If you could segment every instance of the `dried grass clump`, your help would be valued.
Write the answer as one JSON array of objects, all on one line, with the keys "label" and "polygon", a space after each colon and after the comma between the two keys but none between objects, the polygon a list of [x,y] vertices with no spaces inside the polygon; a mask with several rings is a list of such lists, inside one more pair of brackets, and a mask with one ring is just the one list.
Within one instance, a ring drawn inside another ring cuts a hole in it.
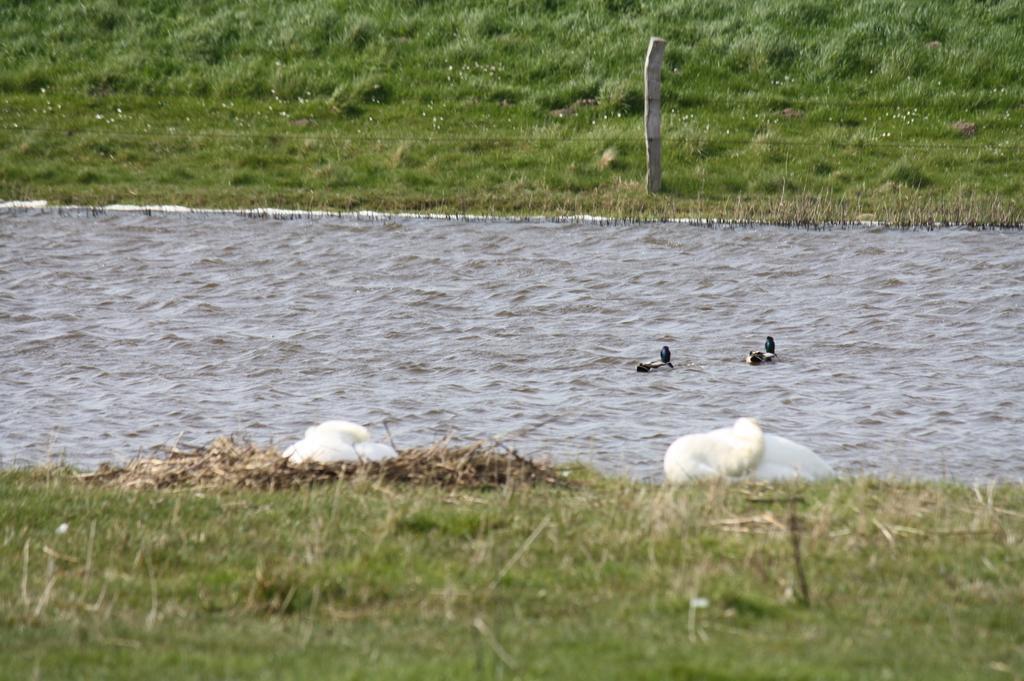
[{"label": "dried grass clump", "polygon": [[177,446],[164,450],[164,456],[153,458],[136,458],[121,467],[103,463],[97,471],[80,476],[86,483],[126,488],[212,488],[285,489],[355,478],[446,487],[490,488],[513,484],[533,484],[566,485],[565,480],[554,467],[522,457],[514,450],[492,441],[479,441],[455,446],[445,439],[428,446],[402,450],[397,458],[381,461],[344,462],[333,464],[310,462],[295,464],[287,460],[274,447],[260,447],[239,438],[221,436],[205,446]]}]

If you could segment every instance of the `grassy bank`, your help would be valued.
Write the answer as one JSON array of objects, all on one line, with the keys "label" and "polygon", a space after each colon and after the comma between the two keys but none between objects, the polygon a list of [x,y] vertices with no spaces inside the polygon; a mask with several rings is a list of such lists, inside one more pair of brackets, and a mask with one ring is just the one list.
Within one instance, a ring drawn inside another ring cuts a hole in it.
[{"label": "grassy bank", "polygon": [[[797,488],[707,484],[673,489],[605,479],[577,470],[575,488],[519,487],[486,492],[355,481],[295,491],[126,490],[86,486],[64,471],[37,470],[0,472],[0,565],[1,678],[113,679],[172,678],[354,679],[359,678],[1019,679],[1024,665],[1023,583],[1024,489],[1017,485],[975,490],[963,486],[848,480]],[[798,534],[808,603],[795,566],[787,496],[800,495]],[[691,609],[692,597],[708,598],[708,607]]]},{"label": "grassy bank", "polygon": [[[492,213],[595,213],[626,217],[698,216],[796,221],[874,219],[893,221],[1022,222],[1024,87],[1019,81],[1024,45],[1016,37],[1024,9],[1013,0],[906,3],[870,0],[839,5],[823,0],[633,2],[629,0],[520,2],[506,7],[480,2],[303,2],[199,3],[17,3],[0,9],[0,198],[42,198],[65,203],[180,203],[210,207],[264,206]],[[670,41],[664,73],[665,191],[652,199],[643,189],[642,89],[639,74],[647,38],[657,33]]]}]

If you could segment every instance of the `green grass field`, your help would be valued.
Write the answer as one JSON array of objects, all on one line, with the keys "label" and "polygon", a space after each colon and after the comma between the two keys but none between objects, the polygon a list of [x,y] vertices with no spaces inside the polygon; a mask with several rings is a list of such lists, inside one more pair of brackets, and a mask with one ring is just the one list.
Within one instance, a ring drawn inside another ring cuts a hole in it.
[{"label": "green grass field", "polygon": [[[699,484],[676,489],[603,478],[583,470],[573,470],[574,488],[517,487],[485,492],[348,481],[300,491],[131,490],[87,487],[60,470],[0,471],[0,678],[119,679],[762,679],[1021,679],[1024,668],[1024,552],[1024,489],[1019,485],[980,488],[940,483],[907,484],[860,479],[801,486]],[[795,564],[788,497],[794,496],[806,599]],[[707,598],[707,608],[691,608],[691,598]]]},{"label": "green grass field", "polygon": [[[257,2],[9,3],[0,8],[0,197],[80,203],[178,203],[209,207],[277,207],[522,214],[596,213],[620,217],[706,217],[800,221],[881,219],[897,223],[932,221],[1021,223],[1024,176],[1024,86],[1018,77],[1024,67],[1024,6],[1017,0],[929,2],[795,0],[737,1],[526,0],[506,5],[478,2],[304,0],[288,3]],[[664,192],[655,198],[645,195],[641,65],[650,35],[668,39],[663,91],[665,151]],[[952,126],[958,122],[975,126],[969,136]]]}]

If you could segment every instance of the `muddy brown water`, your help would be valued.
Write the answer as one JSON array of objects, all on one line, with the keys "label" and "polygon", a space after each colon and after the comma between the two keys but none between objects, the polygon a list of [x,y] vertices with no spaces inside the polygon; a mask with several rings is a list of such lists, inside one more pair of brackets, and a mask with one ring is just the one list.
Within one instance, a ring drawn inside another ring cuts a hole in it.
[{"label": "muddy brown water", "polygon": [[[844,473],[975,480],[1024,479],[1024,365],[1021,333],[1024,316],[1024,233],[1011,231],[832,229],[635,224],[316,217],[285,220],[226,215],[101,213],[78,210],[0,210],[0,459],[7,466],[60,458],[85,469],[105,460],[119,461],[177,439],[198,444],[229,432],[286,445],[313,423],[336,417],[363,422],[383,440],[385,421],[397,446],[422,445],[450,432],[460,439],[495,435],[530,456],[591,462],[603,470],[658,480],[664,450],[677,435],[727,425],[740,415],[757,416],[768,429],[810,446]],[[656,359],[663,343],[671,346],[676,371],[638,375],[635,362]],[[774,335],[780,362],[752,368],[741,359]]]}]

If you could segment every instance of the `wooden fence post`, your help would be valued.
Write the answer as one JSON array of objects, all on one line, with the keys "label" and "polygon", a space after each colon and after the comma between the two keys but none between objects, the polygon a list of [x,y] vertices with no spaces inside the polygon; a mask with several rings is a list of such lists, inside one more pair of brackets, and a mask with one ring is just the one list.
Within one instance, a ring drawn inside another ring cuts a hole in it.
[{"label": "wooden fence post", "polygon": [[652,37],[649,44],[644,67],[645,81],[645,121],[646,143],[648,174],[647,172],[647,189],[649,193],[657,193],[661,189],[661,71],[666,43],[664,39]]}]

